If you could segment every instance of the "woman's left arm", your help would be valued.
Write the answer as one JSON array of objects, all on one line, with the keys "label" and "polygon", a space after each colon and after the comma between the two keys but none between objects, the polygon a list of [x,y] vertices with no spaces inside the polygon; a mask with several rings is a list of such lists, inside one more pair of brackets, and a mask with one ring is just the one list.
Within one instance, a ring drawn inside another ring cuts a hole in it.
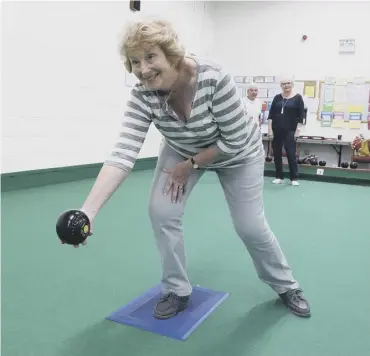
[{"label": "woman's left arm", "polygon": [[295,132],[295,136],[298,137],[300,132],[299,133],[300,129],[303,125],[305,113],[304,106],[304,102],[302,97],[299,93],[297,103],[298,101],[298,112],[297,123],[298,121],[297,127]]},{"label": "woman's left arm", "polygon": [[[220,138],[215,144],[197,154],[193,158],[197,165],[202,168],[224,157],[234,156],[242,150],[247,142],[248,135],[247,126],[247,122],[248,118],[245,116],[244,107],[242,100],[238,94],[236,86],[231,77],[227,72],[220,70],[212,102],[212,111],[214,118],[217,122],[221,133]],[[187,160],[188,165],[192,167],[190,160]]]},{"label": "woman's left arm", "polygon": [[[250,134],[248,131],[248,124],[244,106],[242,101],[238,94],[235,84],[228,73],[220,70],[212,101],[212,114],[219,127],[220,133],[220,137],[215,144],[201,151],[192,158],[199,167],[202,168],[224,157],[230,157],[234,156],[243,150],[248,141]],[[165,189],[167,195],[173,186],[175,193],[172,197],[172,201],[181,201],[182,195],[178,196],[176,192],[178,186],[183,187],[193,169],[193,165],[190,158],[184,162],[178,163],[174,169],[166,170],[171,175]],[[252,137],[251,139],[257,142],[259,138],[260,132],[256,123],[256,127],[251,134],[256,136],[256,138]]]},{"label": "woman's left arm", "polygon": [[[227,157],[234,156],[243,150],[248,141],[249,135],[254,133],[248,131],[248,120],[252,120],[245,115],[245,109],[242,100],[239,96],[236,86],[229,73],[220,70],[218,79],[212,101],[212,111],[214,118],[218,124],[220,132],[220,137],[215,145],[197,154],[194,159],[200,166],[204,166],[208,164],[212,163],[222,157]],[[258,127],[256,124],[255,136],[259,135],[258,131]]]}]

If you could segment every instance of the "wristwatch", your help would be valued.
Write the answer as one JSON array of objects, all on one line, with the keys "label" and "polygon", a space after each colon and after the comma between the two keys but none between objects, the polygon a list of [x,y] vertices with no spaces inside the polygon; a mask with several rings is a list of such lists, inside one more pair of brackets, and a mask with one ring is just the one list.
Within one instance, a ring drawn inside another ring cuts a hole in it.
[{"label": "wristwatch", "polygon": [[194,158],[191,158],[191,162],[192,164],[194,169],[199,169],[199,165],[195,162]]}]

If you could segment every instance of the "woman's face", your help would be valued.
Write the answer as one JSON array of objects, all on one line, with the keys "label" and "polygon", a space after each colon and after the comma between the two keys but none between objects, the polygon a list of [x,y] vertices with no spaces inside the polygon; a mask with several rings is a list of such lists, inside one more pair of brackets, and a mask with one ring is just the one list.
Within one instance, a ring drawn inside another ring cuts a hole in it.
[{"label": "woman's face", "polygon": [[149,46],[147,45],[134,51],[127,56],[131,64],[133,74],[149,89],[164,90],[168,90],[171,88],[177,77],[177,72],[167,59],[163,51],[157,46]]},{"label": "woman's face", "polygon": [[281,83],[281,87],[284,92],[288,92],[292,90],[293,85],[292,81],[286,80],[287,81],[282,81]]}]

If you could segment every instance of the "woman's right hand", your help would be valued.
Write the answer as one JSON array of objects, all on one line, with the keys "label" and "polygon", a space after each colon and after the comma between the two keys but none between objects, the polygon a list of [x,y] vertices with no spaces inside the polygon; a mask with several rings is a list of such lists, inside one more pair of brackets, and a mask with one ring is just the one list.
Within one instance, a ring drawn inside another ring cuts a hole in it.
[{"label": "woman's right hand", "polygon": [[269,140],[272,140],[274,136],[273,137],[273,132],[272,131],[268,131],[268,136]]},{"label": "woman's right hand", "polygon": [[[89,219],[90,223],[90,231],[89,236],[93,235],[93,221],[96,215],[97,215],[101,208],[108,200],[120,185],[127,176],[129,171],[124,170],[107,164],[104,164],[100,171],[91,191],[85,201],[82,205],[80,211],[84,212]],[[87,245],[87,239],[81,245]],[[75,249],[79,247],[79,245],[74,245]]]},{"label": "woman's right hand", "polygon": [[[81,244],[82,245],[86,245],[87,243],[87,241],[89,236],[93,235],[93,219],[87,212],[82,209],[79,210],[83,211],[88,217],[90,222],[90,231],[88,236]],[[78,245],[73,245],[74,248],[78,248],[80,246]],[[61,240],[61,244],[65,244],[65,242]]]}]

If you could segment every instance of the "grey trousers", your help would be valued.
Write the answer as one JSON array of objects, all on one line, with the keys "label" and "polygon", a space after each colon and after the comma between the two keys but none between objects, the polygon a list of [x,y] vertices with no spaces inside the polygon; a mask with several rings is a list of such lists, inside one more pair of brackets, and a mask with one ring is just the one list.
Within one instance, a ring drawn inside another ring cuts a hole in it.
[{"label": "grey trousers", "polygon": [[[236,232],[243,242],[252,259],[260,280],[268,284],[275,292],[279,294],[298,287],[298,282],[293,278],[291,269],[278,243],[265,218],[263,202],[264,158],[263,147],[261,152],[239,167],[215,169],[224,192]],[[162,144],[159,156],[151,190],[149,204],[149,214],[161,259],[163,273],[162,278],[162,287],[163,293],[174,292],[181,297],[191,294],[192,290],[186,271],[186,257],[184,247],[184,239],[182,225],[182,218],[187,199],[195,185],[205,171],[196,171],[190,177],[186,186],[185,195],[180,203],[172,203],[170,195],[165,196],[163,192],[169,175],[163,169],[174,168],[176,164],[185,159],[166,144]]]}]

